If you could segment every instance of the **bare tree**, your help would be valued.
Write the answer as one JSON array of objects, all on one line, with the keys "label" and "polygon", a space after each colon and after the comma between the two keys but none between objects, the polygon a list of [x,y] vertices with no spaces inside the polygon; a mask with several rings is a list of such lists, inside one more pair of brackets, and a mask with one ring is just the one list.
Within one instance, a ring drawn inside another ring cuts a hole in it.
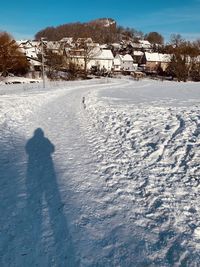
[{"label": "bare tree", "polygon": [[172,45],[175,47],[179,47],[180,46],[183,41],[184,43],[184,40],[180,34],[171,34],[170,39],[171,46]]},{"label": "bare tree", "polygon": [[77,46],[76,50],[80,55],[82,59],[83,57],[84,65],[84,69],[83,67],[84,72],[84,76],[87,77],[88,64],[94,57],[97,52],[97,50],[96,50],[93,42],[91,38],[79,38],[78,43],[77,41]]},{"label": "bare tree", "polygon": [[45,53],[45,64],[47,68],[47,74],[50,79],[57,79],[58,77],[58,72],[63,69],[63,56],[54,52],[50,50],[46,50]]},{"label": "bare tree", "polygon": [[92,58],[93,58],[95,54],[94,47],[88,44],[86,44],[85,43],[83,52],[84,62],[84,68],[85,78],[87,75],[87,70],[88,64]]}]

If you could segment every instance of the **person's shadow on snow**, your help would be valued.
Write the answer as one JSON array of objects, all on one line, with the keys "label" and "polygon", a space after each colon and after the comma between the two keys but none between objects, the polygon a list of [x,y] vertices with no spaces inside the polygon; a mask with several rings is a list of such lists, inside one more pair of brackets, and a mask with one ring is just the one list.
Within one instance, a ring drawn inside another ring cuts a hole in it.
[{"label": "person's shadow on snow", "polygon": [[32,138],[28,140],[25,148],[28,155],[28,161],[26,185],[27,187],[27,205],[29,230],[28,231],[28,242],[31,248],[33,249],[31,257],[33,258],[33,264],[40,266],[51,266],[53,262],[58,266],[75,266],[73,248],[68,230],[67,223],[63,210],[63,205],[58,187],[57,181],[52,158],[55,148],[48,138],[44,137],[43,129],[39,128],[35,130]]}]

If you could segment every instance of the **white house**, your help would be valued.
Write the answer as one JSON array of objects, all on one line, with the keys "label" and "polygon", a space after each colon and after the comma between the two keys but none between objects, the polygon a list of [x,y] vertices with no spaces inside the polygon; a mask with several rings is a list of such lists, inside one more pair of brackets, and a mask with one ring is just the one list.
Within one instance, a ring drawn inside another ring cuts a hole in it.
[{"label": "white house", "polygon": [[152,45],[151,44],[148,40],[139,40],[139,44],[140,48],[142,48],[146,51],[147,50],[151,50]]},{"label": "white house", "polygon": [[120,59],[115,57],[113,61],[113,70],[116,72],[120,72],[121,70],[121,63]]},{"label": "white house", "polygon": [[128,71],[132,72],[130,71],[135,71],[137,68],[137,64],[132,63],[134,62],[132,56],[128,54],[124,55],[119,55],[118,53],[115,57],[114,64],[114,71]]},{"label": "white house", "polygon": [[73,37],[66,37],[62,38],[59,42],[60,43],[69,44],[67,45],[72,45],[73,41]]},{"label": "white house", "polygon": [[41,67],[41,63],[40,63],[38,58],[39,50],[38,45],[39,47],[39,42],[26,40],[27,41],[17,41],[17,43],[22,53],[25,55],[31,66],[31,71],[39,71]]},{"label": "white house", "polygon": [[60,43],[57,41],[49,41],[46,43],[46,47],[49,51],[50,50],[55,53],[58,54],[61,52],[60,49]]},{"label": "white house", "polygon": [[150,72],[157,71],[157,70],[159,66],[162,67],[163,71],[165,71],[168,65],[171,60],[171,55],[169,54],[153,53],[145,52],[143,57],[142,62],[145,67],[145,70]]},{"label": "white house", "polygon": [[89,60],[87,68],[89,69],[93,66],[95,66],[100,70],[105,69],[107,71],[111,71],[112,69],[114,57],[111,50],[107,49],[94,48],[93,53],[90,60]]},{"label": "white house", "polygon": [[87,53],[84,49],[69,50],[71,51],[66,51],[66,54],[71,60],[75,65],[79,66],[80,69],[84,69],[85,63],[86,60],[87,62],[87,70],[89,70],[93,67],[95,67],[101,70],[111,71],[112,70],[113,62],[114,58],[111,50],[107,49],[101,49],[99,46],[91,48]]}]

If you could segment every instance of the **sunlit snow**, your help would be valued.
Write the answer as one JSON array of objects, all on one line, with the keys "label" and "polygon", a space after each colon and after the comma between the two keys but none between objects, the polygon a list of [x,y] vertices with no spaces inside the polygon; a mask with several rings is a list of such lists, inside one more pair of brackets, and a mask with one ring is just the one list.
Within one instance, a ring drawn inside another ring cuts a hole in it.
[{"label": "sunlit snow", "polygon": [[102,79],[85,81],[49,83],[44,90],[40,84],[6,85],[0,86],[0,189],[0,267],[49,266],[119,267],[146,266],[199,266],[200,258],[200,198],[199,194],[200,186],[200,88],[198,83],[189,83],[162,82],[150,80],[137,81],[124,79]]}]

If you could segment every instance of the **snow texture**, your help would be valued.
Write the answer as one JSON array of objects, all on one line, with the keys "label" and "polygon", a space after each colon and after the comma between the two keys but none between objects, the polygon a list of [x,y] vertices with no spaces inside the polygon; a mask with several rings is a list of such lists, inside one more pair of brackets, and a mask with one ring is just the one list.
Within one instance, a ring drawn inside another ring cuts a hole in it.
[{"label": "snow texture", "polygon": [[198,83],[179,83],[144,80],[139,82],[127,79],[101,79],[97,80],[47,84],[47,89],[42,89],[40,85],[10,85],[0,87],[0,185],[1,189],[0,200],[0,267],[45,266],[116,267],[171,266],[199,266],[200,258],[200,210],[199,206],[200,172],[199,162],[200,156],[200,91]]}]

